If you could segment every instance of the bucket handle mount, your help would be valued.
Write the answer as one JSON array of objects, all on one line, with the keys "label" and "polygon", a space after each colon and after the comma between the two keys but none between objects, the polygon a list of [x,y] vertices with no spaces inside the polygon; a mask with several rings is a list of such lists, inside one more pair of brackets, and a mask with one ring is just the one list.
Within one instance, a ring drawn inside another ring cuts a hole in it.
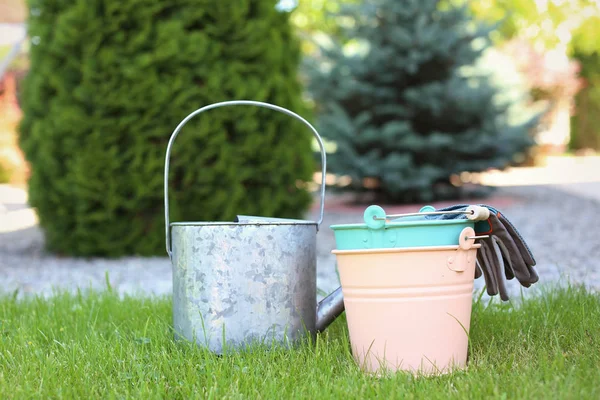
[{"label": "bucket handle mount", "polygon": [[172,255],[169,213],[168,186],[169,166],[170,156],[173,143],[182,128],[195,116],[201,113],[209,110],[226,106],[241,105],[250,105],[274,110],[295,118],[301,122],[311,130],[320,147],[321,155],[322,172],[320,194],[321,199],[320,208],[320,216],[317,222],[317,230],[323,221],[324,211],[325,188],[326,168],[326,157],[323,142],[317,130],[305,119],[299,115],[287,109],[273,104],[256,101],[246,100],[234,100],[211,104],[198,109],[189,114],[186,118],[181,121],[172,134],[167,146],[165,161],[164,178],[164,195],[165,217],[166,243],[166,249],[170,258]]}]

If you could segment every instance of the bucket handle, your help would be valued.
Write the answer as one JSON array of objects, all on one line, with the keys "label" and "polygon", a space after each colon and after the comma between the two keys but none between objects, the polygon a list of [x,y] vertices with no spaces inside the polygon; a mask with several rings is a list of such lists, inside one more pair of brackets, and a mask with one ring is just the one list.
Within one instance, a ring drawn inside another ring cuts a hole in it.
[{"label": "bucket handle", "polygon": [[326,157],[323,142],[318,132],[307,120],[295,113],[287,109],[269,103],[247,100],[235,100],[211,104],[203,107],[189,114],[185,119],[181,121],[172,134],[168,143],[165,160],[164,179],[164,195],[165,217],[166,243],[166,249],[170,258],[172,254],[169,214],[168,187],[169,164],[172,145],[179,132],[191,118],[205,111],[221,107],[235,105],[250,105],[274,110],[295,118],[300,121],[311,130],[319,145],[321,153],[322,172],[320,193],[321,197],[320,210],[320,216],[317,222],[317,230],[323,221],[324,211],[325,185],[326,163]]},{"label": "bucket handle", "polygon": [[364,221],[368,228],[377,230],[384,227],[390,218],[395,218],[419,216],[434,215],[461,214],[465,214],[468,220],[477,221],[484,221],[488,219],[490,215],[489,209],[485,207],[474,205],[469,205],[465,210],[447,211],[437,211],[431,206],[424,206],[419,212],[415,213],[391,214],[387,214],[382,207],[375,205],[371,205],[365,209],[363,216]]}]

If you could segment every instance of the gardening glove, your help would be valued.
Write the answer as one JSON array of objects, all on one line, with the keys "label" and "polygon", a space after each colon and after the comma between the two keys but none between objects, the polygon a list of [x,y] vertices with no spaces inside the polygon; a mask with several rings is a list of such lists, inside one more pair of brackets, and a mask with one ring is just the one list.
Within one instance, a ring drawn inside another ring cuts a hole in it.
[{"label": "gardening glove", "polygon": [[[510,280],[516,277],[522,286],[529,287],[540,279],[533,268],[535,261],[528,246],[511,222],[495,208],[485,205],[479,205],[490,209],[490,217],[485,221],[475,223],[475,230],[478,235],[489,235],[489,237],[481,240],[481,247],[478,253],[478,262],[481,273],[476,270],[476,277],[482,273],[486,282],[488,294],[493,295],[500,293],[502,299],[507,301],[508,297],[506,290],[505,279]],[[443,215],[426,216],[429,219],[463,219],[467,218],[466,214],[447,214]],[[450,207],[442,208],[437,211],[464,211],[469,205],[456,205]]]},{"label": "gardening glove", "polygon": [[499,293],[502,300],[506,301],[509,299],[505,279],[508,271],[500,249],[501,243],[496,237],[492,235],[491,238],[483,239],[481,243],[481,246],[477,253],[477,261],[483,271],[487,291],[488,295],[493,296]]},{"label": "gardening glove", "polygon": [[[499,217],[500,213],[495,214],[491,211],[490,218],[486,221],[490,229],[488,230],[490,238],[483,240],[488,240],[498,238],[498,243],[502,243],[505,247],[500,247],[503,257],[508,262],[510,269],[522,286],[529,287],[540,279],[533,268],[535,261],[529,249],[521,237],[510,223],[504,225]],[[512,227],[512,235],[510,227]],[[487,234],[482,232],[481,234]],[[503,217],[506,222],[507,220]]]},{"label": "gardening glove", "polygon": [[480,278],[483,274],[483,273],[478,261],[476,260],[475,272],[474,276],[476,280],[477,279]]}]

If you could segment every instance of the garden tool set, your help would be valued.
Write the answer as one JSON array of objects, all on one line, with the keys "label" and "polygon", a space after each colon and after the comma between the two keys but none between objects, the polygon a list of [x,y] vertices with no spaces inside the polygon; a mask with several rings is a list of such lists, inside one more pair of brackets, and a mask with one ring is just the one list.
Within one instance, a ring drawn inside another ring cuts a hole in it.
[{"label": "garden tool set", "polygon": [[[353,357],[363,370],[376,373],[384,369],[429,373],[446,372],[466,364],[474,279],[484,276],[488,293],[508,300],[504,277],[508,280],[516,278],[525,288],[538,281],[534,259],[524,240],[506,217],[493,207],[482,205],[458,205],[437,210],[428,205],[415,213],[390,215],[377,205],[366,207],[361,223],[332,225],[336,246],[332,251],[336,258],[342,286],[316,304],[316,237],[324,216],[326,157],[321,137],[313,126],[297,114],[272,104],[244,100],[217,103],[203,107],[191,113],[176,127],[167,146],[164,176],[166,247],[173,269],[173,324],[176,338],[191,341],[220,355],[229,348],[239,349],[253,343],[294,344],[323,330],[345,310]],[[214,108],[240,105],[268,108],[298,119],[311,130],[320,148],[322,168],[319,221],[240,215],[232,222],[170,221],[168,194],[169,159],[173,143],[183,126],[194,116]]]}]

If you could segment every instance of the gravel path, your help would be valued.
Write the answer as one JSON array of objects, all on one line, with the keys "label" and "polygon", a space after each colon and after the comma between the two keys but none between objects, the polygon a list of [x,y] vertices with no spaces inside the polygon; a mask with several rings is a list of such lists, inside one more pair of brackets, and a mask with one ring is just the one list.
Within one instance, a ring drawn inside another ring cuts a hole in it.
[{"label": "gravel path", "polygon": [[[163,295],[171,293],[171,266],[167,257],[146,258],[128,257],[115,260],[58,258],[43,251],[43,236],[37,226],[35,212],[27,207],[24,191],[0,184],[0,291],[9,293],[19,289],[18,296],[32,294],[51,295],[56,287],[73,291],[79,288],[105,288],[107,275],[113,288],[122,294]],[[557,282],[584,283],[595,290],[600,289],[600,243],[594,230],[600,220],[600,182],[577,187],[569,186],[529,186],[501,188],[484,203],[497,206],[510,219],[523,235],[536,257],[540,281],[530,289],[523,289],[526,296]],[[335,268],[335,258],[330,252],[335,246],[333,233],[329,228],[330,224],[360,222],[365,206],[347,206],[333,197],[327,202],[325,219],[318,235],[318,288],[325,292],[335,289],[339,284]],[[417,211],[420,206],[385,207],[388,213]],[[516,280],[507,282],[513,299],[520,296],[521,286]],[[485,281],[481,278],[475,281],[477,290],[482,288]],[[314,210],[309,217],[316,218]]]}]

